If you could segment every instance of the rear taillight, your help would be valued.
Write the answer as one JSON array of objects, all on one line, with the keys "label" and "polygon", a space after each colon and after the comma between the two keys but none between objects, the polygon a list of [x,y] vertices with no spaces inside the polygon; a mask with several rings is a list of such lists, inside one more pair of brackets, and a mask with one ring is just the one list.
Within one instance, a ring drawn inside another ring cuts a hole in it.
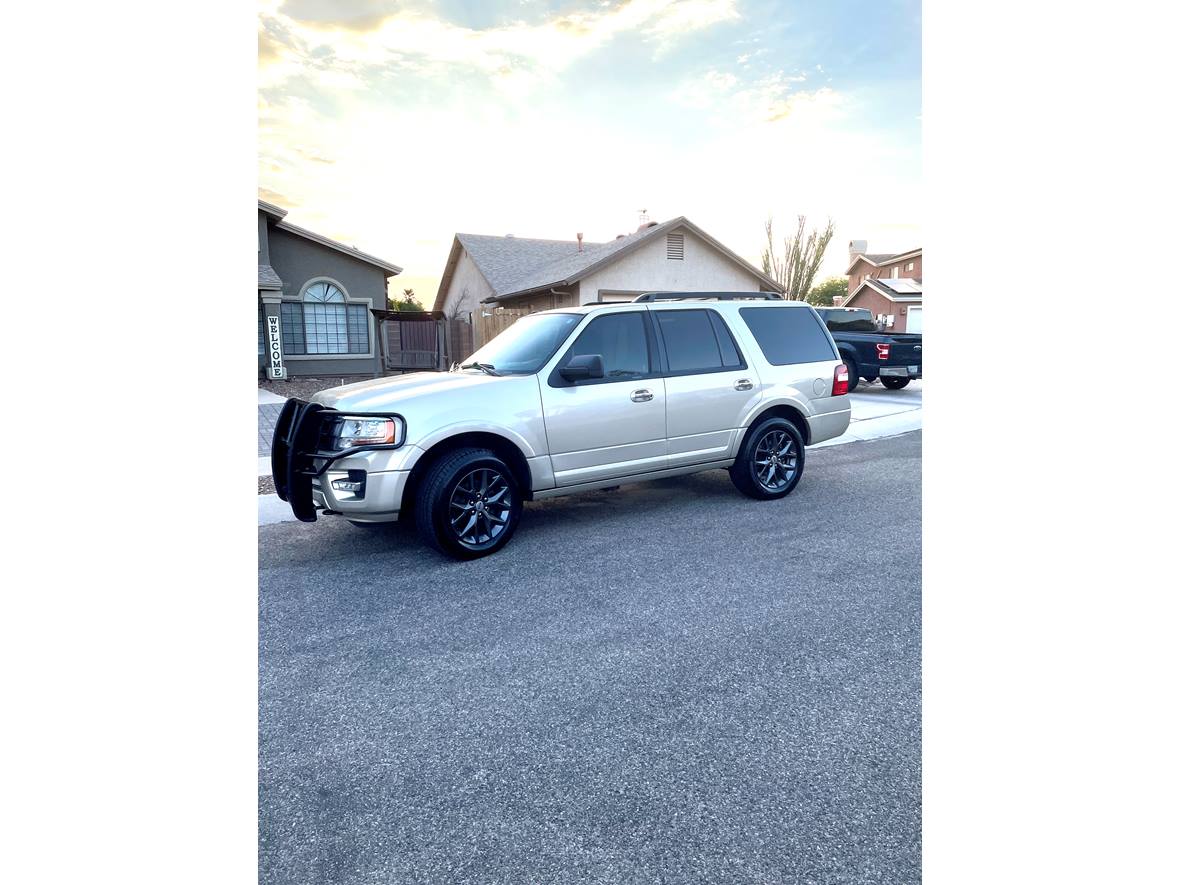
[{"label": "rear taillight", "polygon": [[832,396],[847,395],[849,387],[849,371],[846,365],[841,364],[835,368],[832,390]]},{"label": "rear taillight", "polygon": [[879,360],[888,360],[890,353],[890,343],[880,343],[876,345]]}]

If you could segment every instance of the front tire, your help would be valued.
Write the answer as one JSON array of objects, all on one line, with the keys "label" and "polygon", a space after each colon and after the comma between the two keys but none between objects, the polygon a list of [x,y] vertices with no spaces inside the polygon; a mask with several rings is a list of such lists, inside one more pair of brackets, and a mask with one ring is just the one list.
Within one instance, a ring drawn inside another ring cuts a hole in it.
[{"label": "front tire", "polygon": [[457,559],[473,559],[494,553],[508,543],[520,520],[522,511],[522,494],[509,466],[488,449],[463,448],[444,456],[429,469],[420,485],[415,499],[414,516],[419,533],[425,543],[442,553]]},{"label": "front tire", "polygon": [[891,390],[898,390],[907,386],[910,382],[910,378],[890,377],[883,377],[881,379],[883,386]]},{"label": "front tire", "polygon": [[802,435],[793,423],[781,418],[770,418],[760,423],[748,432],[734,465],[728,470],[734,485],[747,496],[761,500],[770,500],[784,497],[796,487],[803,473],[805,456]]}]

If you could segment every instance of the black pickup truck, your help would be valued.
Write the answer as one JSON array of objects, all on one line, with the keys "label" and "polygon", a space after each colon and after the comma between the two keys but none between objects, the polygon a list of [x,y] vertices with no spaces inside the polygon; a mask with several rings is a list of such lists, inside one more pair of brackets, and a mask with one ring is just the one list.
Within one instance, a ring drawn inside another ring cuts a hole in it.
[{"label": "black pickup truck", "polygon": [[841,358],[849,368],[849,391],[854,390],[861,379],[871,381],[879,377],[883,385],[890,389],[902,389],[913,379],[922,377],[922,335],[914,334],[879,332],[870,310],[859,308],[817,307],[817,311],[828,327],[837,345]]}]

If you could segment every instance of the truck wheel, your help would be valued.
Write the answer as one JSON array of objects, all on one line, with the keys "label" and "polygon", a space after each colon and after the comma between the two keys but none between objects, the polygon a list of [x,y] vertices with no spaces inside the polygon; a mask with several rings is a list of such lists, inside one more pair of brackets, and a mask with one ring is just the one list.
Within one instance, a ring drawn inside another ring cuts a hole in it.
[{"label": "truck wheel", "polygon": [[457,559],[471,559],[484,556],[499,550],[508,542],[519,523],[522,511],[522,495],[510,468],[490,450],[479,448],[463,448],[444,456],[429,469],[419,486],[415,500],[414,515],[418,530],[424,542],[440,552]]},{"label": "truck wheel", "polygon": [[793,423],[782,418],[770,418],[758,424],[748,432],[735,463],[729,470],[734,485],[747,496],[762,500],[782,498],[792,491],[801,477],[804,467],[804,447],[801,435]]},{"label": "truck wheel", "polygon": [[850,393],[855,390],[859,383],[859,367],[854,359],[842,356],[842,360],[847,367],[849,376],[848,391]]},{"label": "truck wheel", "polygon": [[896,390],[904,388],[909,384],[910,380],[909,378],[892,377],[882,377],[881,382],[887,389]]}]

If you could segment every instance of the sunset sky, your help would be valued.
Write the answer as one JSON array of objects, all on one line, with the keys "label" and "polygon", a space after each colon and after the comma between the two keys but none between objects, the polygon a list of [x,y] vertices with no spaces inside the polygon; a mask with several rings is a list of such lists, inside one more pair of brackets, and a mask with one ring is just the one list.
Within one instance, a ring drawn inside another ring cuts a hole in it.
[{"label": "sunset sky", "polygon": [[390,288],[413,287],[428,307],[432,302],[454,232],[494,234],[601,241],[635,230],[641,208],[656,222],[683,214],[757,265],[766,215],[773,213],[784,230],[800,212],[819,222],[831,215],[837,231],[820,276],[844,272],[848,239],[868,239],[871,252],[899,251],[921,246],[921,6],[917,0],[772,2],[765,0],[631,0],[627,2],[543,2],[539,0],[287,0],[264,0],[259,20],[259,196],[289,209],[289,220],[405,267]]}]

